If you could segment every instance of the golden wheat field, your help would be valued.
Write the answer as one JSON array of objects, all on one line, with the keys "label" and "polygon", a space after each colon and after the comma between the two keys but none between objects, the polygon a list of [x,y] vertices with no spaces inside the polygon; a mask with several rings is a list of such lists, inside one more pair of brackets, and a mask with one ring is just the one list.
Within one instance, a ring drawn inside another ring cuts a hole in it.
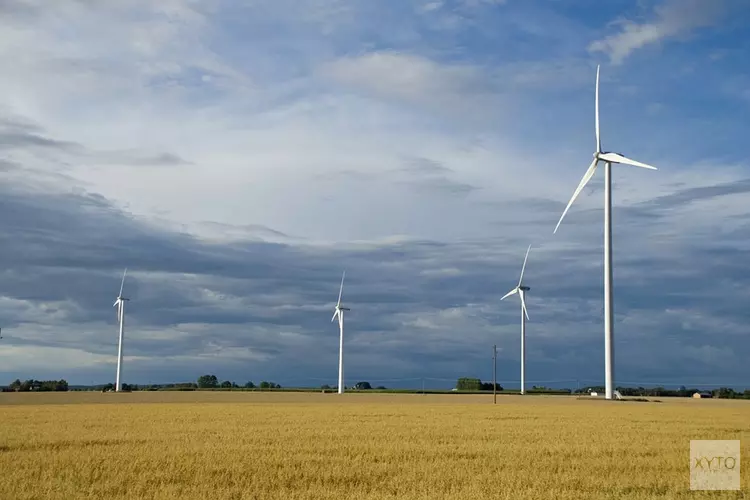
[{"label": "golden wheat field", "polygon": [[455,395],[421,395],[210,392],[154,393],[0,394],[0,499],[211,499],[543,499],[748,498],[749,472],[742,476],[743,492],[701,492],[689,490],[689,439],[742,439],[742,455],[750,458],[750,401],[694,400],[664,400],[660,403],[593,401],[551,396],[499,396],[495,406],[491,396]]}]

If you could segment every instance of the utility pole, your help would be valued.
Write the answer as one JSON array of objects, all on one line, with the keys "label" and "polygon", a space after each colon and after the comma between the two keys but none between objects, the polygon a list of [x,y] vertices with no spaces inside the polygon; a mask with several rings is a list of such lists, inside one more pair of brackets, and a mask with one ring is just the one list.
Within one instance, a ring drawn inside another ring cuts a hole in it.
[{"label": "utility pole", "polygon": [[496,368],[497,350],[497,346],[493,344],[493,404],[496,404],[496,390],[497,386],[496,381]]}]

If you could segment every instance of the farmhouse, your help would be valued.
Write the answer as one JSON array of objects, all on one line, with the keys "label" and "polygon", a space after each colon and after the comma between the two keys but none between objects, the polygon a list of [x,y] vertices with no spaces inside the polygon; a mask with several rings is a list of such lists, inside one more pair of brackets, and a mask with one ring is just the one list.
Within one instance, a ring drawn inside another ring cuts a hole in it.
[{"label": "farmhouse", "polygon": [[697,399],[704,398],[711,398],[713,397],[712,393],[708,392],[695,392],[692,397]]}]

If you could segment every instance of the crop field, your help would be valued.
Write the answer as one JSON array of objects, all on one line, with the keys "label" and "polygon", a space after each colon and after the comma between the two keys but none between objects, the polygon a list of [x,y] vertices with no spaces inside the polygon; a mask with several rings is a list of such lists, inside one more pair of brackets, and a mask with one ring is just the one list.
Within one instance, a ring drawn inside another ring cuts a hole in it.
[{"label": "crop field", "polygon": [[750,401],[664,399],[658,403],[588,400],[556,396],[498,396],[498,405],[492,405],[492,395],[423,395],[212,392],[156,392],[148,393],[98,393],[0,394],[0,499],[196,499],[217,500],[240,499],[537,499],[750,498],[750,462],[746,462],[741,492],[702,492],[689,490],[689,439],[742,439],[742,457],[750,457]]}]

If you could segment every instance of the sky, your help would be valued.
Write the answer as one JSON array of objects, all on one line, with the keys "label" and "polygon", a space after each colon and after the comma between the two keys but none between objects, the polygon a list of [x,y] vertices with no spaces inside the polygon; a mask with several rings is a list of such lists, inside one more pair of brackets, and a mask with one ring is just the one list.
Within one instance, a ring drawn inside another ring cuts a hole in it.
[{"label": "sky", "polygon": [[136,384],[193,381],[206,372],[236,382],[271,380],[284,385],[336,384],[338,363],[338,327],[330,322],[342,271],[346,270],[345,378],[348,386],[365,379],[379,385],[449,387],[462,375],[492,380],[492,344],[498,345],[498,381],[509,387],[519,386],[520,306],[516,297],[499,301],[517,282],[527,245],[532,245],[524,281],[528,285],[527,378],[529,385],[568,386],[603,383],[603,172],[598,172],[553,236],[553,229],[594,153],[594,84],[597,65],[601,65],[601,133],[604,148],[659,167],[655,172],[622,165],[613,166],[615,384],[620,385],[727,385],[750,388],[749,286],[750,214],[750,163],[743,151],[750,132],[750,6],[742,0],[381,0],[177,0],[117,2],[9,0],[0,5],[0,380],[61,378],[81,384],[114,382],[118,333],[114,302],[124,267],[128,267],[123,381]]}]

